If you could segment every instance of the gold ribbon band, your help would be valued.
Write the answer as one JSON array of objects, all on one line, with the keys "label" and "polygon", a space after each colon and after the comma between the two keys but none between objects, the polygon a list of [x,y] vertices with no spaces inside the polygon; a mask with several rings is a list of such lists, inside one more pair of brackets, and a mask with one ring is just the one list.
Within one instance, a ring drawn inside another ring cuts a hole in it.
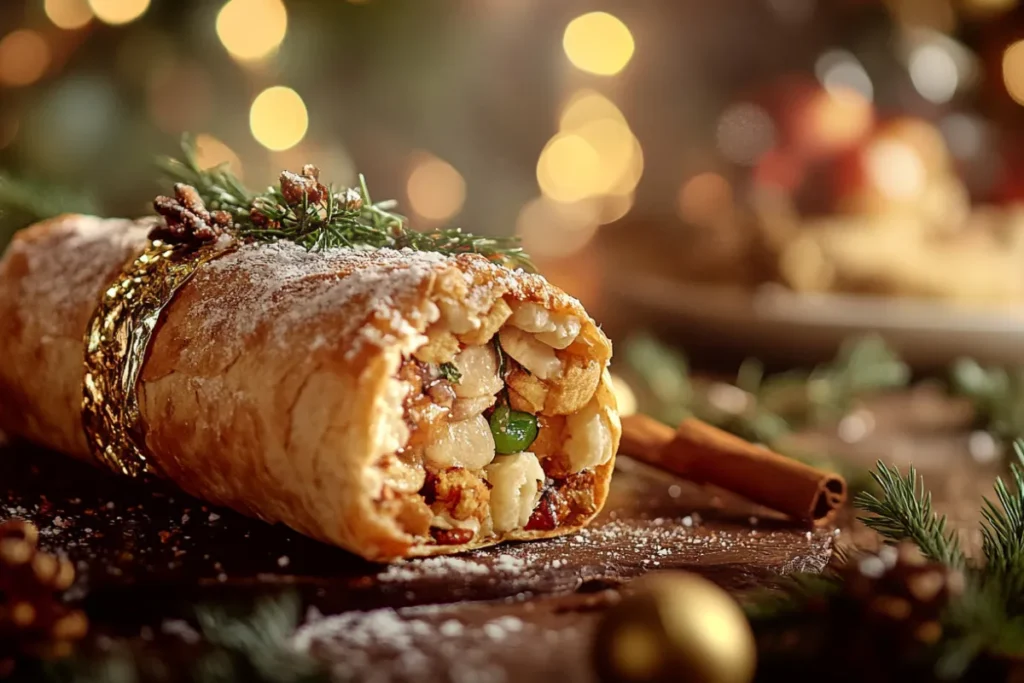
[{"label": "gold ribbon band", "polygon": [[89,323],[85,340],[85,383],[82,410],[83,423],[90,449],[96,460],[116,472],[135,477],[145,474],[160,474],[159,467],[147,454],[143,421],[138,400],[137,385],[151,339],[162,313],[177,292],[192,276],[200,265],[225,253],[224,249],[212,246],[199,249],[187,245],[167,244],[157,240],[150,243],[142,254],[128,264],[105,292]]}]

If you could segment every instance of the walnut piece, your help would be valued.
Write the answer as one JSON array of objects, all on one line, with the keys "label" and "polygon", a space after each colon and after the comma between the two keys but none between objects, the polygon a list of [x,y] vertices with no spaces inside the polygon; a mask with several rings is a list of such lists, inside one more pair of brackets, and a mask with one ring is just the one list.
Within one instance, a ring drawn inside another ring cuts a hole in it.
[{"label": "walnut piece", "polygon": [[426,491],[427,499],[432,501],[432,508],[439,514],[447,512],[452,519],[459,521],[474,519],[483,521],[487,514],[490,498],[490,490],[485,482],[478,476],[463,468],[449,468],[430,475]]}]

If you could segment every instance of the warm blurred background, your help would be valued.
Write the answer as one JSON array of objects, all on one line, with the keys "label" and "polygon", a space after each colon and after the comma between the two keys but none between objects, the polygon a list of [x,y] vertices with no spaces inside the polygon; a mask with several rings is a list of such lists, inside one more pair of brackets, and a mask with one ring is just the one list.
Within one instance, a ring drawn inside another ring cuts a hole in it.
[{"label": "warm blurred background", "polygon": [[24,222],[59,207],[140,216],[160,188],[153,158],[175,152],[182,132],[195,133],[204,164],[227,162],[253,187],[271,183],[281,169],[316,163],[333,183],[350,184],[363,171],[377,198],[396,197],[415,226],[459,225],[488,235],[518,232],[544,270],[595,308],[614,333],[642,325],[676,333],[696,353],[756,352],[767,358],[811,360],[831,355],[843,337],[879,329],[912,361],[931,366],[963,354],[1013,363],[1024,334],[1024,208],[1024,91],[1024,8],[1015,0],[666,0],[590,2],[559,0],[5,0],[0,3],[0,191],[0,245]]}]

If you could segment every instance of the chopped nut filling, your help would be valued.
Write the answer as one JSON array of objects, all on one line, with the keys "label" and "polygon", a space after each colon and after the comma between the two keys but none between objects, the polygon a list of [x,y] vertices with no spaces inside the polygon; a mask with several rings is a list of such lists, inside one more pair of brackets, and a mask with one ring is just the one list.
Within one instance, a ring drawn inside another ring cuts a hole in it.
[{"label": "chopped nut filling", "polygon": [[421,544],[458,545],[519,530],[542,531],[581,524],[596,511],[594,469],[613,457],[613,418],[598,398],[603,367],[587,357],[589,341],[581,335],[582,321],[574,315],[549,311],[538,303],[498,301],[487,314],[468,315],[450,301],[438,301],[441,317],[428,331],[429,341],[403,363],[395,379],[405,392],[402,404],[408,436],[401,448],[377,461],[384,487],[378,505]]}]

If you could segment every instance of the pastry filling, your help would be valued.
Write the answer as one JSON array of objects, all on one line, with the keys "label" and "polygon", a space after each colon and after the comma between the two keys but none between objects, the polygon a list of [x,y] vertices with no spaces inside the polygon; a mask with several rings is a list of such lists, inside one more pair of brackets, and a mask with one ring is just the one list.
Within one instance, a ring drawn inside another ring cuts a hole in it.
[{"label": "pastry filling", "polygon": [[489,311],[473,319],[453,313],[460,309],[438,302],[440,318],[428,331],[429,341],[403,362],[390,387],[395,398],[402,397],[401,425],[396,415],[390,427],[396,435],[395,447],[375,463],[382,482],[377,507],[420,544],[450,545],[509,536],[518,531],[545,531],[580,524],[595,512],[595,468],[613,458],[612,413],[599,402],[603,365],[592,358],[592,348],[577,316],[549,311],[537,303],[500,300]]}]

